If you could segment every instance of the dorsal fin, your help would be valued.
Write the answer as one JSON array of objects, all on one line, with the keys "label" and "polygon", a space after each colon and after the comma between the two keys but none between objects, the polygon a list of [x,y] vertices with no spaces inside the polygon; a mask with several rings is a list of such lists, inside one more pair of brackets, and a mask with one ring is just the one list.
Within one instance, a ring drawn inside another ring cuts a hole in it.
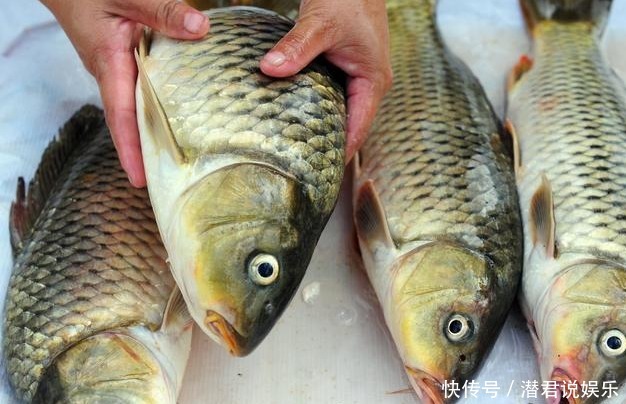
[{"label": "dorsal fin", "polygon": [[534,246],[538,246],[545,250],[546,256],[553,258],[555,255],[555,224],[552,193],[549,181],[544,173],[541,184],[532,197],[530,207],[530,223],[531,239]]},{"label": "dorsal fin", "polygon": [[367,180],[358,191],[354,208],[354,221],[358,237],[372,248],[374,244],[381,244],[389,248],[395,248],[396,247],[389,230],[385,213],[372,180]]},{"label": "dorsal fin", "polygon": [[169,299],[164,313],[162,326],[161,329],[164,330],[171,329],[172,327],[179,328],[183,328],[188,324],[192,322],[192,319],[189,313],[182,294],[179,288],[175,287]]},{"label": "dorsal fin", "polygon": [[533,64],[533,60],[527,55],[522,55],[519,59],[515,66],[510,70],[507,80],[507,88],[510,93],[513,88],[520,80],[524,75],[532,69]]},{"label": "dorsal fin", "polygon": [[181,149],[176,141],[172,130],[162,105],[157,96],[145,68],[144,61],[147,56],[151,40],[151,31],[145,30],[139,45],[139,48],[135,50],[135,57],[138,69],[138,81],[143,103],[143,111],[137,111],[137,113],[143,113],[149,134],[155,138],[155,143],[162,149],[167,151],[178,164],[184,163],[185,159]]},{"label": "dorsal fin", "polygon": [[50,142],[43,154],[36,172],[28,187],[28,192],[26,192],[24,180],[21,176],[18,180],[16,200],[11,204],[10,213],[10,233],[14,256],[18,255],[35,222],[39,216],[55,185],[59,176],[73,152],[105,127],[104,116],[100,109],[91,105],[85,105],[71,117],[69,121],[61,128],[56,138]]}]

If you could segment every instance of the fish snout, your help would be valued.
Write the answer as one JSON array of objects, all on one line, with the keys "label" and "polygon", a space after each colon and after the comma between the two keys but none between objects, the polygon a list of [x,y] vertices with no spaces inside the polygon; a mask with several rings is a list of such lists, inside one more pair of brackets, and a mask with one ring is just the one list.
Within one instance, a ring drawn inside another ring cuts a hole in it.
[{"label": "fish snout", "polygon": [[232,355],[237,356],[245,356],[248,352],[244,339],[222,315],[212,310],[207,310],[204,322],[207,331],[221,344],[227,348]]},{"label": "fish snout", "polygon": [[423,371],[414,369],[407,366],[405,368],[411,383],[419,398],[422,404],[442,404],[446,402],[446,398],[444,396],[444,392],[442,384],[438,379]]},{"label": "fish snout", "polygon": [[551,380],[556,382],[556,397],[548,397],[547,400],[549,404],[579,404],[583,402],[581,388],[578,379],[563,369],[558,367],[555,367],[551,375]]}]

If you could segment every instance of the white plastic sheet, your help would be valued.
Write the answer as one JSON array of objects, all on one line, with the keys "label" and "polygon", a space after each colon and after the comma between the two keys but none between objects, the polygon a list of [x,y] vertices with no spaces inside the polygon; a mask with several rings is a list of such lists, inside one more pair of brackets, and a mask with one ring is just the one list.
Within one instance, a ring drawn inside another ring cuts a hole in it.
[{"label": "white plastic sheet", "polygon": [[[200,332],[194,332],[193,349],[179,402],[183,404],[226,403],[284,404],[300,403],[357,404],[407,404],[416,402],[384,325],[376,300],[366,278],[354,259],[349,186],[344,186],[340,202],[321,239],[300,291],[270,335],[252,355],[243,359],[231,357]],[[11,266],[11,256],[8,235],[8,214],[18,176],[32,177],[43,150],[60,125],[84,103],[100,104],[96,83],[85,71],[67,39],[48,11],[36,0],[22,0],[18,2],[4,2],[0,15],[0,178],[0,308],[4,305],[4,297]],[[438,18],[441,29],[448,44],[472,69],[482,82],[497,112],[502,115],[504,108],[506,75],[520,55],[528,51],[530,45],[516,0],[441,0]],[[499,389],[495,399],[483,389],[476,398],[463,400],[464,403],[541,403],[542,399],[524,398],[521,380],[538,380],[534,355],[524,321],[515,308],[476,381],[481,388],[488,381],[497,383]],[[614,0],[612,15],[605,36],[604,47],[614,68],[626,79],[626,0]],[[5,382],[0,388],[0,403],[11,402],[8,388]],[[5,379],[4,368],[0,366],[0,376]]]}]

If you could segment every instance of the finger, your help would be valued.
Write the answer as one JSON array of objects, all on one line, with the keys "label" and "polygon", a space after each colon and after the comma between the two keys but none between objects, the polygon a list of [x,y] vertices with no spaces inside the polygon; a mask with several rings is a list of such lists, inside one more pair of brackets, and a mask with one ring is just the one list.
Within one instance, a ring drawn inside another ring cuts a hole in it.
[{"label": "finger", "polygon": [[185,3],[174,0],[121,0],[116,4],[119,14],[131,20],[139,22],[152,28],[168,36],[179,39],[197,39],[207,34],[209,29],[209,21],[207,16],[195,9]]},{"label": "finger", "polygon": [[107,121],[122,167],[126,172],[132,185],[140,188],[146,186],[146,179],[142,159],[140,142],[137,124],[135,101],[135,87],[137,72],[135,62],[131,53],[123,51],[115,51],[99,56],[96,63],[96,78],[99,84]]},{"label": "finger", "polygon": [[348,95],[347,105],[348,111],[347,131],[346,154],[346,164],[350,161],[354,155],[362,145],[366,139],[371,125],[373,121],[384,92],[383,86],[377,84],[366,78],[359,77],[348,79],[347,95]]},{"label": "finger", "polygon": [[299,20],[296,24],[264,57],[261,61],[260,66],[262,72],[270,76],[277,77],[285,77],[293,75],[297,73],[310,63],[314,59],[329,48],[334,42],[335,33],[336,29],[333,21],[321,19],[314,14]]}]

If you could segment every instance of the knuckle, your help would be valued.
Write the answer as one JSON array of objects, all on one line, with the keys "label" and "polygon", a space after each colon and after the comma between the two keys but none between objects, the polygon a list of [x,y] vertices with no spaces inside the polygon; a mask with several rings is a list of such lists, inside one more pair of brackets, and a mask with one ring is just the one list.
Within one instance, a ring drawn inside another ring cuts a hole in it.
[{"label": "knuckle", "polygon": [[291,57],[299,55],[303,53],[305,49],[307,40],[307,35],[299,30],[294,30],[288,34],[281,40],[280,45],[282,49],[283,53]]},{"label": "knuckle", "polygon": [[174,26],[180,4],[176,1],[172,0],[162,1],[156,8],[155,11],[155,19],[159,24],[163,24],[167,28]]},{"label": "knuckle", "polygon": [[336,41],[339,35],[339,25],[336,18],[327,16],[321,19],[319,26],[318,33],[332,42]]},{"label": "knuckle", "polygon": [[339,29],[339,25],[336,17],[319,8],[311,8],[302,19],[303,23],[305,21],[308,28],[309,37],[320,37],[333,42],[336,40]]},{"label": "knuckle", "polygon": [[300,4],[300,13],[301,15],[306,12],[306,10],[310,9],[313,3],[314,5],[315,0],[302,0]]},{"label": "knuckle", "polygon": [[301,7],[301,16],[298,18],[296,26],[292,32],[294,40],[298,40],[296,45],[301,51],[312,46],[317,49],[324,49],[336,43],[339,38],[339,24],[337,18],[316,3],[311,2],[306,4],[303,0]]}]

